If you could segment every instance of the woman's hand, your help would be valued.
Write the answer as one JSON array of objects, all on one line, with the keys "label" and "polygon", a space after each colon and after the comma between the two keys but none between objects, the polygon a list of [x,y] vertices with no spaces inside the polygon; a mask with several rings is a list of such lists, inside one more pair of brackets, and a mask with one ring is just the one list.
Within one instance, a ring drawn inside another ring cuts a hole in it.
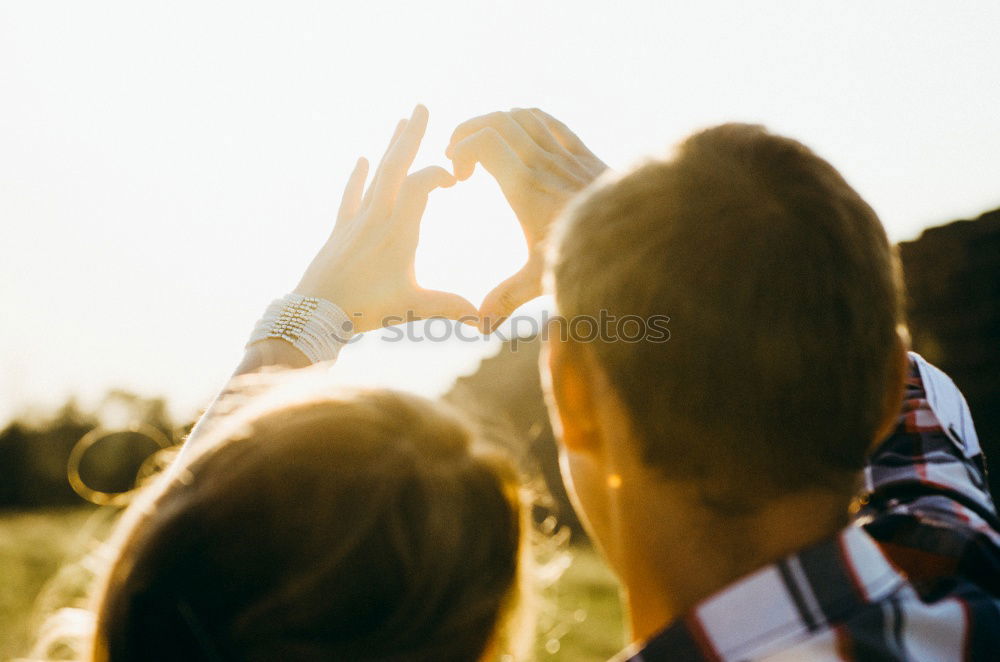
[{"label": "woman's hand", "polygon": [[[322,297],[338,305],[351,319],[355,331],[361,332],[404,321],[432,317],[443,317],[475,323],[478,318],[475,306],[456,294],[421,288],[415,281],[414,264],[420,221],[430,192],[436,188],[452,186],[456,179],[441,167],[430,167],[408,175],[426,127],[428,112],[423,106],[417,106],[410,119],[401,121],[366,192],[367,160],[360,159],[349,179],[332,234],[309,266],[294,292],[306,296]],[[311,364],[306,354],[284,339],[268,337],[249,344],[233,377],[268,368],[302,368]],[[186,447],[210,429],[207,423],[227,411],[225,388],[191,432]]]},{"label": "woman's hand", "polygon": [[523,267],[488,294],[479,310],[483,330],[488,332],[494,329],[519,306],[542,293],[541,278],[544,267],[544,243],[552,222],[570,199],[608,168],[566,125],[539,109],[514,109],[509,112],[497,112],[467,120],[455,129],[445,155],[453,161],[455,176],[463,181],[473,174],[476,162],[480,162],[498,182],[521,225],[528,245],[529,259]]},{"label": "woman's hand", "polygon": [[476,306],[457,294],[421,288],[416,282],[414,264],[421,218],[432,190],[453,185],[456,179],[443,168],[432,166],[408,175],[426,128],[429,111],[418,104],[409,120],[402,120],[366,192],[367,162],[362,157],[349,178],[333,232],[309,266],[294,292],[307,296],[321,297],[338,305],[352,320],[355,331],[362,332],[409,320],[441,317],[475,323],[478,319]]}]

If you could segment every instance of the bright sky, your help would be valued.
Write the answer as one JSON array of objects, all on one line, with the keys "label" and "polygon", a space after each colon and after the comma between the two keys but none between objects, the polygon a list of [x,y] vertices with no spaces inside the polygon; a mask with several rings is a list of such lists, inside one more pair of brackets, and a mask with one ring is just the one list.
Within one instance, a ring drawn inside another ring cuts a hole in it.
[{"label": "bright sky", "polygon": [[[420,101],[431,109],[431,122],[417,166],[444,162],[443,151],[453,126],[470,116],[514,106],[540,106],[568,123],[612,167],[626,167],[644,155],[661,151],[694,129],[724,120],[756,121],[802,140],[832,161],[879,212],[894,239],[913,238],[924,228],[1000,206],[1000,38],[1000,2],[706,2],[462,1],[352,2],[53,2],[0,2],[0,420],[22,407],[55,405],[72,392],[91,399],[112,385],[170,397],[181,416],[207,401],[239,359],[244,340],[268,301],[290,290],[330,229],[343,182],[358,155],[378,158],[395,122]],[[492,180],[480,172],[466,184],[434,195],[425,217],[417,270],[424,285],[455,290],[476,302],[524,258],[519,232]],[[495,342],[387,344],[372,336],[346,350],[334,374],[342,381],[393,385],[435,394],[497,347]]]}]

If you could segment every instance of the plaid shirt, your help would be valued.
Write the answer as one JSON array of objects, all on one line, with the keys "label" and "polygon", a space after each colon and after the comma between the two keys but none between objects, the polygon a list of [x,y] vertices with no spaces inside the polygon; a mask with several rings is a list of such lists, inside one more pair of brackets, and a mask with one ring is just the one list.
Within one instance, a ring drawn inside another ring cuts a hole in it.
[{"label": "plaid shirt", "polygon": [[854,523],[837,536],[748,575],[708,598],[644,644],[639,652],[625,651],[620,658],[631,662],[772,660],[1000,660],[1000,524],[986,485],[983,458],[965,399],[947,376],[912,352],[902,412],[894,431],[873,454],[865,471],[866,497]]}]

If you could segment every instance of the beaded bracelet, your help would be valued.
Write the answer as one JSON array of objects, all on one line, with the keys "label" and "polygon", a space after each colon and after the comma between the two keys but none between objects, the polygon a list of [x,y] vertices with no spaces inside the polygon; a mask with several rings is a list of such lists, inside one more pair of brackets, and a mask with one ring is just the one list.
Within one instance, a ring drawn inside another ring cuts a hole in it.
[{"label": "beaded bracelet", "polygon": [[287,341],[300,351],[313,363],[335,359],[341,349],[354,335],[353,324],[344,311],[330,301],[316,297],[308,297],[296,294],[289,294],[272,302],[256,325],[247,345],[269,338],[279,338]]}]

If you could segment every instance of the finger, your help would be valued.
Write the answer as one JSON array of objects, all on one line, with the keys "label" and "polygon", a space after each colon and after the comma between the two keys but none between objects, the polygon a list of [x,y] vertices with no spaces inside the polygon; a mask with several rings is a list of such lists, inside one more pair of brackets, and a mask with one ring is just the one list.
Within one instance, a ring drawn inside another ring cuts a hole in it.
[{"label": "finger", "polygon": [[376,170],[362,204],[362,208],[367,208],[370,204],[376,182],[380,179],[380,176],[384,168],[385,162],[392,148],[398,140],[407,124],[407,119],[401,119],[397,124],[393,134]]},{"label": "finger", "polygon": [[446,188],[454,185],[456,181],[452,174],[443,168],[436,166],[430,166],[407,176],[400,189],[393,212],[393,217],[397,223],[408,226],[418,227],[427,203],[430,192],[437,188]]},{"label": "finger", "polygon": [[554,154],[565,154],[567,151],[563,146],[555,137],[546,125],[530,110],[520,108],[516,108],[511,111],[511,116],[540,147]]},{"label": "finger", "polygon": [[373,213],[384,214],[389,213],[407,173],[415,158],[427,125],[428,111],[424,106],[418,105],[397,140],[387,152],[382,171],[377,182],[372,182],[373,194],[370,208]]},{"label": "finger", "polygon": [[480,323],[480,329],[485,333],[490,333],[496,330],[518,307],[542,294],[542,287],[541,278],[543,269],[540,262],[530,261],[524,267],[495,288],[487,295],[479,309]]},{"label": "finger", "polygon": [[549,130],[556,139],[569,151],[574,154],[587,156],[593,158],[598,158],[586,146],[580,138],[562,122],[541,110],[537,108],[532,108],[531,111]]},{"label": "finger", "polygon": [[413,312],[416,319],[443,318],[462,321],[466,323],[473,323],[479,319],[476,307],[466,299],[454,293],[436,290],[419,290]]},{"label": "finger", "polygon": [[339,225],[347,220],[356,216],[360,209],[364,187],[368,172],[369,166],[368,160],[361,156],[357,162],[347,182],[337,216],[336,225]]},{"label": "finger", "polygon": [[481,163],[500,184],[505,190],[528,174],[528,169],[504,138],[493,127],[486,127],[462,140],[454,146],[451,157],[453,162],[455,177],[460,181],[467,179],[471,176],[477,162]]},{"label": "finger", "polygon": [[509,113],[495,112],[466,121],[455,129],[445,155],[451,157],[456,145],[468,137],[486,128],[491,128],[501,135],[524,163],[533,163],[546,156],[545,150],[541,147]]}]

